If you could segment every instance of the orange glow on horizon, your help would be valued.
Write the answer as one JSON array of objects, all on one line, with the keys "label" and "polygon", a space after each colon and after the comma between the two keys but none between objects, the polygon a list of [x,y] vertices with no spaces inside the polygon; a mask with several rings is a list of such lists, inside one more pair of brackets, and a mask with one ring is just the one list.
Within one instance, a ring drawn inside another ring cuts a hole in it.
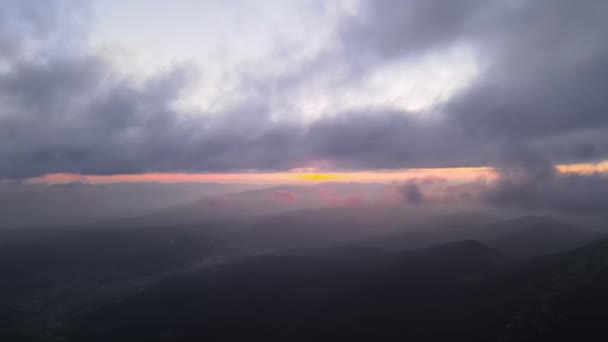
[{"label": "orange glow on horizon", "polygon": [[[405,181],[409,179],[442,179],[454,182],[463,182],[481,179],[491,180],[497,178],[498,174],[494,168],[488,167],[456,167],[452,168],[425,168],[393,170],[339,172],[320,173],[315,168],[300,168],[287,172],[263,173],[154,173],[103,175],[85,175],[65,173],[56,173],[28,179],[32,183],[65,183],[74,182],[103,183],[138,182],[162,182],[166,183],[189,182],[245,183],[270,184],[323,182],[327,181],[350,182],[380,182]],[[608,173],[608,161],[597,163],[559,165],[555,167],[559,172],[584,174],[599,173]]]},{"label": "orange glow on horizon", "polygon": [[555,167],[561,172],[564,173],[590,174],[597,173],[608,173],[608,161],[604,161],[597,163],[583,163],[575,164],[559,165]]},{"label": "orange glow on horizon", "polygon": [[419,179],[426,178],[439,178],[454,181],[464,181],[482,178],[496,178],[496,173],[490,168],[438,168],[436,169],[414,169],[379,171],[333,172],[329,173],[307,172],[252,173],[155,173],[133,174],[101,175],[85,175],[65,173],[48,174],[40,177],[31,178],[27,182],[38,183],[66,183],[73,182],[102,183],[137,182],[163,182],[167,183],[186,182],[248,183],[268,184],[291,183],[303,183],[332,181],[347,182],[383,182],[402,181],[415,178]]},{"label": "orange glow on horizon", "polygon": [[317,173],[300,173],[302,174],[297,174],[295,177],[302,180],[317,181],[322,181],[339,180],[343,178],[343,175],[339,174]]}]

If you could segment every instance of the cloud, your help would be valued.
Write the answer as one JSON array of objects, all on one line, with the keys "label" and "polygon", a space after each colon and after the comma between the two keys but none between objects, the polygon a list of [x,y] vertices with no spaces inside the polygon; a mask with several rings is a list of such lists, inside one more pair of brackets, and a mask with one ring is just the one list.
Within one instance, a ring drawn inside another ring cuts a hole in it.
[{"label": "cloud", "polygon": [[595,213],[608,211],[608,175],[599,173],[585,174],[560,173],[551,166],[545,169],[527,168],[520,165],[502,169],[499,179],[495,181],[480,180],[461,183],[441,182],[432,184],[415,179],[401,184],[395,184],[393,189],[403,204],[423,204],[427,206],[442,205],[463,205],[489,207],[493,207],[501,209],[518,209],[536,211],[548,211],[564,213]]},{"label": "cloud", "polygon": [[341,24],[339,32],[340,41],[350,61],[356,66],[365,68],[375,64],[381,64],[403,58],[413,58],[434,52],[464,41],[470,31],[474,29],[477,17],[487,9],[495,6],[496,1],[470,0],[447,1],[435,0],[424,1],[404,0],[369,0],[360,2],[359,15],[350,17]]},{"label": "cloud", "polygon": [[[345,184],[347,191],[343,192],[333,188],[331,185],[321,185],[316,188],[318,194],[321,200],[324,201],[326,206],[331,207],[362,207],[370,205],[370,202],[367,195],[362,193],[358,193],[356,188],[351,184]],[[353,189],[348,190],[349,187]]]},{"label": "cloud", "polygon": [[368,201],[367,200],[364,196],[358,195],[348,195],[344,197],[343,201],[343,205],[347,207],[363,207],[369,205]]},{"label": "cloud", "polygon": [[[129,77],[120,73],[102,53],[87,48],[84,24],[87,10],[76,1],[7,1],[0,6],[0,178],[23,178],[58,172],[101,174],[153,172],[212,172],[253,170],[262,171],[290,170],[323,160],[340,170],[487,165],[505,167],[514,165],[512,154],[521,157],[526,150],[536,150],[550,164],[608,158],[608,99],[603,95],[608,85],[608,45],[605,40],[607,4],[603,2],[537,1],[514,2],[469,0],[453,1],[364,1],[356,14],[344,17],[327,48],[304,63],[297,63],[277,76],[257,75],[252,69],[243,72],[236,87],[214,111],[184,111],[175,106],[189,86],[198,79],[198,70],[190,65],[177,66],[148,77]],[[399,61],[438,55],[452,46],[464,46],[473,51],[481,67],[478,77],[451,99],[424,113],[412,113],[386,106],[332,112],[309,123],[291,119],[276,119],[276,111],[289,111],[294,94],[316,86],[327,89],[363,79],[375,70]],[[562,189],[563,185],[585,187],[604,181],[600,176],[588,181],[549,173],[544,184]],[[322,76],[336,69],[336,79]],[[510,197],[495,195],[493,202]],[[416,191],[411,189],[412,199],[416,201]]]},{"label": "cloud", "polygon": [[9,0],[0,2],[0,60],[19,61],[31,59],[35,56],[46,58],[70,52],[80,46],[86,38],[87,32],[85,25],[90,16],[89,4],[85,1],[65,0],[27,0],[17,1]]},{"label": "cloud", "polygon": [[424,199],[424,195],[420,188],[415,181],[409,181],[398,187],[398,191],[400,192],[405,203],[412,204],[419,204],[423,203]]},{"label": "cloud", "polygon": [[[454,159],[494,165],[501,163],[502,154],[514,145],[522,144],[539,149],[554,162],[584,161],[605,158],[608,154],[608,116],[604,115],[608,107],[608,99],[602,94],[608,83],[608,46],[603,37],[608,25],[603,18],[608,11],[608,5],[602,2],[536,1],[507,2],[499,1],[413,1],[364,1],[360,15],[347,20],[341,29],[340,36],[348,52],[346,58],[354,64],[365,66],[354,71],[360,72],[376,68],[405,59],[422,58],[430,54],[440,54],[450,47],[461,46],[473,50],[480,68],[480,73],[470,85],[436,110],[444,114],[443,124],[460,132],[467,139],[450,141],[457,150],[481,145],[486,151],[472,150],[467,157],[459,153]],[[441,136],[433,135],[442,149],[446,143]]]},{"label": "cloud", "polygon": [[272,193],[272,198],[277,201],[282,202],[294,202],[298,201],[298,195],[293,192],[285,190],[279,190]]},{"label": "cloud", "polygon": [[501,170],[501,176],[496,183],[487,185],[481,194],[481,200],[486,203],[497,206],[536,210],[549,210],[561,212],[591,212],[608,210],[608,175],[595,173],[586,175],[560,173],[551,165],[542,159],[532,162],[506,167]]},{"label": "cloud", "polygon": [[479,38],[479,44],[492,59],[483,75],[461,95],[453,100],[449,108],[460,122],[473,134],[486,139],[490,137],[500,140],[523,142],[542,149],[553,158],[578,160],[605,156],[606,138],[599,135],[600,130],[605,133],[608,118],[603,114],[608,106],[608,101],[600,92],[608,83],[608,45],[602,42],[602,33],[608,28],[600,13],[608,13],[607,4],[600,2],[586,2],[582,4],[575,4],[565,1],[551,2],[538,0],[504,14],[498,29],[490,30]]}]

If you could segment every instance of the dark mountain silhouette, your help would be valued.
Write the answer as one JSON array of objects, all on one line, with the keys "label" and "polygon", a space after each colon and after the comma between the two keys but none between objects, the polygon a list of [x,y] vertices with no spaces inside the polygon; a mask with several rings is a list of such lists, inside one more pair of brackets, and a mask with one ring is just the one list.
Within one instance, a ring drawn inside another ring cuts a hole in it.
[{"label": "dark mountain silhouette", "polygon": [[567,253],[540,259],[547,265],[542,271],[527,275],[527,281],[538,288],[535,300],[525,307],[519,310],[506,327],[503,337],[504,341],[569,341],[582,339],[592,341],[602,341],[608,339],[608,332],[605,328],[605,320],[607,315],[608,297],[605,290],[608,286],[608,240],[602,240]]},{"label": "dark mountain silhouette", "polygon": [[549,341],[594,340],[592,336],[607,337],[603,328],[608,300],[605,291],[608,280],[608,239],[567,253],[541,257],[522,262],[514,262],[495,250],[475,241],[459,241],[401,253],[371,268],[357,259],[324,258],[319,255],[328,254],[327,248],[315,256],[263,256],[212,268],[196,274],[170,279],[157,286],[119,303],[111,304],[82,318],[72,332],[72,340],[102,341],[109,340],[149,341],[238,340],[246,338],[257,340],[344,340],[363,339],[435,341],[451,339],[473,341]]},{"label": "dark mountain silhouette", "polygon": [[[355,212],[350,208],[326,208],[293,211],[274,216],[263,216],[247,222],[210,221],[187,225],[110,229],[39,229],[7,231],[0,233],[0,268],[4,281],[0,283],[0,337],[7,340],[131,341],[260,340],[410,340],[425,341],[448,340],[486,341],[557,340],[562,336],[574,337],[578,328],[588,331],[599,329],[604,313],[608,242],[602,240],[568,252],[555,254],[555,240],[574,242],[576,236],[594,238],[582,230],[550,219],[529,217],[489,225],[443,226],[421,222],[416,227],[434,227],[428,232],[408,232],[361,237],[369,230],[368,211]],[[499,245],[500,239],[517,239],[529,232],[538,250],[550,251],[550,255],[521,259],[521,245]],[[404,239],[386,249],[376,246],[396,237]],[[402,251],[394,251],[398,244],[406,246]],[[571,330],[563,322],[571,322]]]},{"label": "dark mountain silhouette", "polygon": [[356,239],[370,234],[371,229],[370,214],[375,209],[331,208],[321,208],[286,212],[278,215],[255,218],[243,229],[233,235],[233,241],[239,241],[241,246],[248,248],[256,248],[271,249],[295,247],[312,247],[329,245]]},{"label": "dark mountain silhouette", "polygon": [[421,215],[417,218],[413,215],[415,218],[392,232],[383,235],[381,231],[373,235],[360,240],[359,243],[396,251],[422,248],[435,244],[457,241],[465,239],[475,239],[473,232],[489,224],[497,221],[499,216],[489,212],[463,211],[458,211],[446,214],[434,214],[430,216]]},{"label": "dark mountain silhouette", "polygon": [[548,217],[538,216],[528,216],[492,224],[485,227],[474,233],[474,237],[501,251],[514,256],[524,258],[561,252],[581,246],[598,238],[598,234],[588,231]]},{"label": "dark mountain silhouette", "polygon": [[407,267],[411,265],[414,267],[422,267],[430,269],[466,271],[478,273],[495,270],[498,267],[508,265],[511,261],[511,259],[477,241],[471,240],[460,241],[440,244],[417,250],[406,251],[401,253],[402,260],[401,265]]},{"label": "dark mountain silhouette", "polygon": [[[329,248],[314,256],[267,256],[216,267],[195,275],[173,279],[117,305],[107,307],[86,317],[76,330],[74,338],[93,341],[126,336],[133,340],[141,339],[176,340],[191,338],[218,340],[236,340],[242,338],[279,340],[284,338],[302,340],[313,338],[344,338],[377,333],[381,336],[425,336],[418,323],[429,327],[428,333],[437,331],[430,328],[427,315],[445,305],[454,305],[452,309],[458,307],[464,298],[454,297],[451,291],[458,291],[462,294],[472,293],[472,286],[490,272],[500,270],[508,259],[477,242],[465,241],[397,255],[371,268],[359,258],[334,258],[345,250],[339,246],[336,253],[329,253]],[[450,335],[455,327],[449,325],[442,334]],[[144,330],[142,322],[154,323]],[[411,325],[412,331],[402,329]],[[439,314],[443,321],[449,318]],[[327,258],[320,257],[329,254]]]},{"label": "dark mountain silhouette", "polygon": [[363,243],[393,250],[419,248],[439,243],[468,239],[477,240],[510,256],[521,258],[527,258],[542,255],[563,252],[583,245],[599,238],[601,235],[546,216],[528,216],[485,224],[483,215],[464,215],[459,219],[458,215],[452,223],[449,218],[429,220],[413,226],[417,231],[408,231],[382,236],[371,237]]},{"label": "dark mountain silhouette", "polygon": [[374,247],[351,245],[344,245],[340,246],[335,246],[311,248],[295,248],[277,251],[274,255],[294,256],[334,260],[360,261],[365,262],[385,262],[395,257],[395,253],[382,249]]},{"label": "dark mountain silhouette", "polygon": [[202,227],[185,227],[133,229],[87,229],[81,227],[61,229],[27,229],[3,232],[0,236],[0,273],[3,279],[0,283],[0,334],[12,332],[12,336],[18,336],[17,332],[23,330],[35,335],[44,334],[47,329],[60,325],[74,312],[86,307],[92,308],[109,298],[120,297],[138,289],[160,276],[232,253],[230,247],[214,236],[207,234]]},{"label": "dark mountain silhouette", "polygon": [[414,232],[404,232],[368,237],[356,241],[361,244],[373,246],[393,251],[407,250],[421,248],[446,241],[446,239],[442,235],[430,232],[423,232],[418,231]]}]

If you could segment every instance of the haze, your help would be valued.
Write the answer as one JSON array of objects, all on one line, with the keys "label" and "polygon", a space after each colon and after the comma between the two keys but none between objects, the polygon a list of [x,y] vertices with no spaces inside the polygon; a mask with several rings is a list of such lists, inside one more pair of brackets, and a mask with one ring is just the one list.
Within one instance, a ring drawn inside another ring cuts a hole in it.
[{"label": "haze", "polygon": [[0,338],[9,341],[88,341],[309,340],[522,341],[605,340],[607,267],[608,201],[608,26],[608,4],[602,1],[528,0],[360,0],[228,1],[0,0],[0,275]]}]

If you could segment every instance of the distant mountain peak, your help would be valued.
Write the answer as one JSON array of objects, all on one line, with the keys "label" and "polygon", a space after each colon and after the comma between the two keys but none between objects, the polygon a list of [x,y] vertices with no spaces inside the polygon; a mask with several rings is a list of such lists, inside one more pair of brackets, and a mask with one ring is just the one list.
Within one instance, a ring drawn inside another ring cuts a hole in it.
[{"label": "distant mountain peak", "polygon": [[475,271],[485,271],[510,263],[511,259],[508,257],[478,241],[472,240],[457,241],[439,244],[416,250],[402,252],[402,265],[427,268],[442,268],[458,270]]},{"label": "distant mountain peak", "polygon": [[591,241],[595,237],[592,232],[547,216],[526,216],[518,218],[499,222],[485,227],[478,233],[482,240],[491,246],[510,255],[526,258],[546,254],[551,254],[565,251],[579,246]]}]

